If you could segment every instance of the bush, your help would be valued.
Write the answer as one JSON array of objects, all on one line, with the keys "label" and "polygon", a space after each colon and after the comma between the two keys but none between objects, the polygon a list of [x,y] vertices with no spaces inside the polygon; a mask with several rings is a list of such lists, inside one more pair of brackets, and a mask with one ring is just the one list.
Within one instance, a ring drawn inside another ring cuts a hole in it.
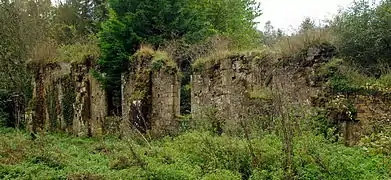
[{"label": "bush", "polygon": [[360,0],[362,1],[357,1],[349,8],[341,12],[334,20],[332,27],[333,31],[336,36],[336,45],[338,46],[341,56],[345,57],[350,60],[363,66],[367,72],[371,74],[376,72],[375,64],[380,62],[391,63],[389,56],[391,52],[389,45],[391,42],[391,35],[389,31],[391,28],[391,14],[389,10],[391,7],[391,0],[382,0],[378,5],[374,6],[370,4],[370,1]]},{"label": "bush", "polygon": [[363,148],[365,150],[371,154],[376,155],[387,155],[391,154],[391,137],[389,133],[380,133],[376,134],[374,133],[369,136],[362,138],[360,144]]},{"label": "bush", "polygon": [[251,158],[245,143],[235,138],[231,138],[227,136],[219,137],[212,136],[206,133],[192,132],[194,133],[187,133],[174,139],[174,141],[165,141],[161,148],[159,148],[159,152],[166,152],[159,155],[162,159],[171,159],[172,164],[169,166],[180,167],[180,169],[187,167],[192,167],[190,172],[196,173],[195,177],[201,174],[213,173],[216,169],[223,170],[227,170],[232,172],[235,174],[240,174],[246,178],[251,172]]},{"label": "bush", "polygon": [[91,60],[96,61],[100,56],[100,51],[97,38],[93,36],[92,36],[85,40],[83,41],[85,42],[78,42],[71,45],[66,45],[60,46],[57,50],[57,55],[53,61],[60,62],[83,63],[87,60]]}]

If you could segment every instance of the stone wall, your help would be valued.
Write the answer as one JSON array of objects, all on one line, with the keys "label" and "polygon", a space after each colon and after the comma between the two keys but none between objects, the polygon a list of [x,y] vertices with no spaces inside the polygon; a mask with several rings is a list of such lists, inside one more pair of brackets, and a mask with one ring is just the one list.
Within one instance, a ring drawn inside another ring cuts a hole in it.
[{"label": "stone wall", "polygon": [[174,134],[178,129],[178,124],[177,117],[180,113],[180,79],[178,69],[175,62],[169,59],[165,53],[158,51],[149,50],[136,53],[129,70],[122,76],[122,100],[123,116],[113,117],[108,117],[107,95],[101,84],[92,76],[95,65],[93,61],[88,57],[81,63],[62,63],[30,64],[30,69],[34,73],[33,84],[33,96],[26,114],[28,118],[28,127],[32,132],[47,131],[69,132],[77,136],[97,136],[106,134],[129,133],[136,129],[144,133],[148,133],[158,136],[170,134]]},{"label": "stone wall", "polygon": [[[306,66],[285,66],[265,51],[260,52],[242,53],[227,54],[227,56],[210,59],[204,62],[198,62],[193,66],[194,72],[192,79],[192,116],[195,121],[215,119],[222,125],[221,131],[231,133],[242,131],[241,123],[244,123],[250,119],[272,116],[273,110],[273,91],[276,91],[277,85],[281,85],[283,93],[290,97],[290,101],[309,105],[310,101],[310,97],[316,92],[316,88],[309,87],[306,75],[310,73]],[[265,130],[276,125],[273,124],[263,124]],[[314,59],[308,59],[308,61],[314,61]],[[289,99],[284,99],[287,103]]]},{"label": "stone wall", "polygon": [[151,94],[152,100],[152,112],[151,117],[152,129],[154,134],[168,134],[175,133],[178,129],[178,124],[177,117],[180,113],[180,79],[177,74],[173,74],[169,73],[162,69],[154,72],[152,76],[152,90]]},{"label": "stone wall", "polygon": [[106,96],[99,83],[92,77],[90,64],[51,63],[49,64],[32,66],[31,70],[34,74],[33,83],[33,96],[26,114],[27,120],[27,128],[33,132],[46,131],[68,132],[80,136],[89,136],[102,134],[102,128],[103,120],[107,113]]},{"label": "stone wall", "polygon": [[104,127],[103,127],[105,119],[107,115],[108,110],[107,109],[106,94],[100,83],[94,78],[88,65],[80,64],[78,65],[74,65],[73,68],[74,79],[76,87],[76,99],[73,105],[74,110],[73,127],[73,134],[80,136],[95,136],[102,135]]},{"label": "stone wall", "polygon": [[[319,68],[330,62],[335,54],[335,47],[322,45],[310,47],[296,58],[287,57],[276,59],[263,52],[229,54],[225,56],[208,59],[202,59],[193,65],[194,73],[192,77],[192,114],[195,121],[205,120],[214,121],[222,121],[222,132],[228,132],[237,131],[242,120],[249,119],[253,116],[268,115],[274,110],[267,107],[276,103],[272,98],[268,98],[267,91],[283,91],[285,103],[299,104],[303,107],[316,107],[325,108],[330,121],[338,124],[340,131],[347,145],[357,144],[362,137],[372,133],[384,131],[384,126],[390,126],[391,112],[391,101],[382,95],[351,94],[344,97],[353,107],[357,111],[349,117],[349,112],[345,105],[338,107],[330,108],[330,104],[335,104],[342,95],[329,90],[326,84],[328,77],[320,77],[316,75]],[[322,97],[321,103],[313,101]],[[272,124],[267,124],[265,128],[272,126]]]},{"label": "stone wall", "polygon": [[340,134],[344,139],[345,145],[350,146],[360,143],[361,138],[374,134],[388,131],[391,127],[391,101],[389,93],[383,94],[370,94],[357,92],[355,93],[345,94],[341,93],[333,94],[332,93],[320,94],[314,99],[317,101],[313,101],[313,106],[324,108],[332,123],[336,124],[338,129],[340,130]]},{"label": "stone wall", "polygon": [[[211,116],[220,121],[222,121],[224,131],[235,130],[227,127],[238,127],[240,120],[249,118],[261,112],[252,111],[251,105],[253,104],[251,96],[251,92],[256,91],[260,86],[265,87],[272,71],[268,65],[268,61],[262,61],[268,58],[258,51],[254,53],[246,54],[232,54],[217,60],[211,64],[203,64],[198,67],[193,67],[195,71],[192,77],[192,86],[191,99],[192,105],[191,107],[193,119],[207,119]],[[264,66],[258,66],[258,64],[264,62]]]},{"label": "stone wall", "polygon": [[151,134],[158,136],[175,133],[178,127],[176,116],[180,114],[180,79],[178,76],[178,70],[175,64],[165,56],[153,51],[140,51],[134,55],[131,63],[131,69],[123,75],[122,80],[123,103],[122,108],[123,115],[121,128],[124,135],[129,134],[134,129],[136,129],[143,133],[151,132]]},{"label": "stone wall", "polygon": [[343,126],[345,141],[345,145],[351,146],[359,143],[360,139],[365,136],[368,136],[374,133],[387,132],[391,126],[391,99],[386,96],[380,95],[361,95],[357,94],[352,96],[348,98],[351,100],[355,110],[356,116],[355,114],[354,120],[346,121],[343,122]]},{"label": "stone wall", "polygon": [[38,66],[31,71],[34,73],[33,82],[33,96],[30,102],[29,109],[27,113],[27,123],[28,129],[35,132],[38,131],[65,131],[69,128],[64,115],[64,109],[61,108],[64,98],[63,87],[68,87],[71,85],[67,83],[67,77],[69,80],[71,68],[70,64],[64,63],[53,63],[42,66]]},{"label": "stone wall", "polygon": [[[191,103],[192,116],[195,121],[205,120],[214,122],[216,132],[236,133],[243,130],[241,126],[245,120],[261,117],[273,117],[276,112],[275,94],[284,93],[283,101],[289,106],[296,103],[303,107],[315,107],[325,109],[330,122],[337,124],[340,134],[344,137],[346,145],[356,145],[362,137],[375,133],[385,131],[391,126],[391,102],[389,91],[369,90],[373,93],[348,93],[334,92],[327,84],[329,76],[318,72],[324,71],[329,72],[330,64],[334,54],[335,48],[323,45],[308,48],[296,57],[277,58],[266,51],[242,53],[233,53],[209,59],[201,59],[194,64],[191,86]],[[150,50],[141,50],[132,57],[129,71],[122,75],[122,117],[108,117],[107,96],[100,83],[93,77],[92,73],[94,66],[92,62],[87,60],[83,63],[51,63],[43,65],[34,65],[30,67],[33,73],[33,96],[26,114],[27,128],[34,132],[47,131],[68,132],[80,136],[95,136],[119,133],[128,134],[136,130],[156,136],[162,136],[176,133],[179,126],[177,117],[180,113],[180,79],[177,65],[162,52]],[[277,125],[270,121],[262,125],[262,129],[272,128]],[[301,111],[296,113],[300,116]]]}]

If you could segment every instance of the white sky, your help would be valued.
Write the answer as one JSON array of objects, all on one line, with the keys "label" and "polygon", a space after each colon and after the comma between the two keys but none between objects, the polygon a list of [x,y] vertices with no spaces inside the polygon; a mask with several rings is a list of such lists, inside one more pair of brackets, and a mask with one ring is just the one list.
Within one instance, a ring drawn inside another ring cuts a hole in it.
[{"label": "white sky", "polygon": [[354,0],[256,0],[261,2],[261,7],[263,14],[258,20],[259,24],[258,28],[263,30],[264,24],[270,19],[271,23],[276,29],[279,28],[287,32],[292,32],[293,28],[296,29],[307,16],[313,19],[318,23],[322,20],[327,19],[332,17],[332,15],[336,14],[341,7],[348,7]]}]

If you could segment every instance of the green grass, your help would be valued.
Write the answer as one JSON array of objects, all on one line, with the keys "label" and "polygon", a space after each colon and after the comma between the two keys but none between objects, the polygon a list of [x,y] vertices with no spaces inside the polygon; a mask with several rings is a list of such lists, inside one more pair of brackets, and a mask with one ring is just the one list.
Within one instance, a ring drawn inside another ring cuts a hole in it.
[{"label": "green grass", "polygon": [[[282,167],[283,152],[280,138],[275,135],[269,135],[251,139],[257,161],[253,161],[248,149],[248,145],[244,139],[226,136],[215,136],[205,132],[188,132],[174,138],[168,137],[150,142],[149,145],[145,143],[112,137],[96,138],[77,138],[62,134],[40,134],[37,139],[32,140],[30,134],[10,129],[0,129],[0,179],[76,179],[80,178],[93,179],[207,179],[281,179],[284,174]],[[373,156],[358,148],[348,148],[338,144],[330,144],[321,137],[310,135],[305,135],[295,139],[295,166],[297,179],[389,179],[389,162],[382,156]],[[133,156],[132,147],[137,157]]]}]

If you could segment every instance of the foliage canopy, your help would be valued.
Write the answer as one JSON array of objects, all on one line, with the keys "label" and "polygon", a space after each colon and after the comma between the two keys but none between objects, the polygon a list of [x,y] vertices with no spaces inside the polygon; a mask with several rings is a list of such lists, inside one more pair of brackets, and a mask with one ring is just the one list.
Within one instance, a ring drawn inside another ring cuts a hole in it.
[{"label": "foliage canopy", "polygon": [[391,62],[389,56],[391,53],[390,43],[391,45],[391,35],[390,31],[391,27],[391,0],[383,0],[377,5],[373,5],[368,1],[361,0],[355,2],[351,7],[341,12],[334,20],[332,27],[336,36],[336,43],[338,46],[341,55],[368,69],[372,66],[380,62],[390,64]]}]

